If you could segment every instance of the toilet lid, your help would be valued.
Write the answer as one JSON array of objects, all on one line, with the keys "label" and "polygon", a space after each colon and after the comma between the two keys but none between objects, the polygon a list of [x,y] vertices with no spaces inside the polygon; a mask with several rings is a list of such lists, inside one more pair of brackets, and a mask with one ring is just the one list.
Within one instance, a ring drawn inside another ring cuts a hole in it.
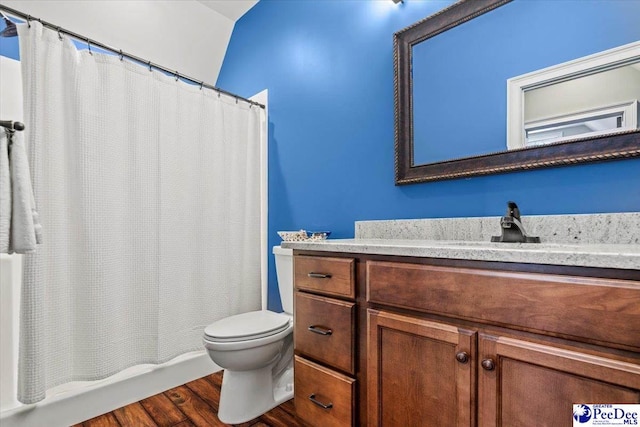
[{"label": "toilet lid", "polygon": [[216,341],[237,341],[249,338],[254,339],[275,334],[287,328],[290,322],[290,317],[286,315],[265,310],[245,313],[228,317],[215,322],[206,327],[204,331],[206,337]]}]

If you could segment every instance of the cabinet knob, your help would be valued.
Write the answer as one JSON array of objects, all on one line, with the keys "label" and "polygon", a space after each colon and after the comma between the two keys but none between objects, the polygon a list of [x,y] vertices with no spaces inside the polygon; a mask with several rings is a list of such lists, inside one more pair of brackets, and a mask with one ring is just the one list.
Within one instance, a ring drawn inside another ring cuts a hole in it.
[{"label": "cabinet knob", "polygon": [[461,351],[463,352],[458,352],[456,355],[456,360],[461,363],[464,364],[465,364],[468,362],[469,358],[469,356],[467,352]]},{"label": "cabinet knob", "polygon": [[490,371],[494,370],[495,368],[495,363],[492,359],[488,358],[489,359],[484,359],[481,363],[481,365],[485,370]]}]

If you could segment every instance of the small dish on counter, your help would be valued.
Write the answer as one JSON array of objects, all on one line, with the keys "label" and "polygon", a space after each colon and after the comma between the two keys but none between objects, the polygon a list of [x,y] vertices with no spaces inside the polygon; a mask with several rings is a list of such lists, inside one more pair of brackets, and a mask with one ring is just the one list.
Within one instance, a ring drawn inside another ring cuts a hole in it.
[{"label": "small dish on counter", "polygon": [[308,240],[324,240],[328,238],[331,233],[330,231],[308,231]]},{"label": "small dish on counter", "polygon": [[308,239],[307,232],[304,230],[300,230],[298,231],[279,231],[277,232],[281,239],[286,242],[305,241]]}]

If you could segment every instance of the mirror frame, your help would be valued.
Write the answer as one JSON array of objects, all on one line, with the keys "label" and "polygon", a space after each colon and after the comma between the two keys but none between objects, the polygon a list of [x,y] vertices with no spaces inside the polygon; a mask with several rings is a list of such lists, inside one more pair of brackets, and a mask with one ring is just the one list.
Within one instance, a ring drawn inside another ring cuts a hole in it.
[{"label": "mirror frame", "polygon": [[640,129],[602,136],[583,138],[544,146],[532,147],[449,160],[420,165],[413,165],[413,88],[411,76],[412,46],[503,5],[513,0],[461,0],[452,5],[394,34],[394,87],[395,119],[395,184],[399,185],[469,177],[591,162],[629,158],[640,156]]}]

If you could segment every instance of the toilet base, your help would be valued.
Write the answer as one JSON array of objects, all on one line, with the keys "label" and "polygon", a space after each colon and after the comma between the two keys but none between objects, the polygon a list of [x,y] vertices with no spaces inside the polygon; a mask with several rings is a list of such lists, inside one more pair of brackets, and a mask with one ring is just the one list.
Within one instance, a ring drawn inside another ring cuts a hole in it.
[{"label": "toilet base", "polygon": [[287,368],[274,379],[273,374],[273,363],[264,368],[248,371],[232,371],[228,369],[224,371],[219,407],[218,416],[222,422],[230,424],[239,424],[254,419],[284,402],[293,398],[293,367]]}]

